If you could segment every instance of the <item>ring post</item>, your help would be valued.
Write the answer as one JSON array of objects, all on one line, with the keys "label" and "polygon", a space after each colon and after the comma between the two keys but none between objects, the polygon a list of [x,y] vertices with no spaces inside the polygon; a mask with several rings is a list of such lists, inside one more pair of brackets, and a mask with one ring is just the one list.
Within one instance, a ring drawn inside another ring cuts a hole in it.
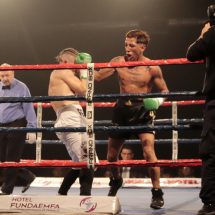
[{"label": "ring post", "polygon": [[[41,160],[42,143],[42,132],[37,132],[36,147],[36,162],[40,162]],[[40,102],[38,103],[37,104],[37,128],[42,128],[42,103]]]},{"label": "ring post", "polygon": [[86,121],[87,119],[86,127],[87,137],[88,135],[87,142],[87,153],[88,157],[87,162],[88,168],[90,168],[94,169],[95,165],[95,143],[94,124],[94,105],[93,101],[94,87],[94,64],[92,63],[88,63],[87,66],[88,73],[87,74],[87,82],[86,101]]},{"label": "ring post", "polygon": [[[178,159],[178,131],[173,128],[172,133],[172,160],[175,161]],[[172,127],[177,126],[177,119],[178,121],[177,112],[177,102],[173,101],[172,104],[172,126],[174,126]]]}]

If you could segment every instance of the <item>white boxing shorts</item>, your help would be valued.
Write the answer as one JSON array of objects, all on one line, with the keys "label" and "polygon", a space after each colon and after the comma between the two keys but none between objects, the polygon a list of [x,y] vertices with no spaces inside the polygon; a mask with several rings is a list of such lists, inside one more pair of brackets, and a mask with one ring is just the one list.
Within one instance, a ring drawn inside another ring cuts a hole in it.
[{"label": "white boxing shorts", "polygon": [[[86,132],[58,132],[56,133],[58,137],[65,145],[70,156],[72,160],[76,162],[87,161],[87,136]],[[56,128],[61,127],[86,127],[86,120],[82,107],[79,105],[68,105],[59,109],[56,114],[57,114],[57,119],[55,125]]]}]

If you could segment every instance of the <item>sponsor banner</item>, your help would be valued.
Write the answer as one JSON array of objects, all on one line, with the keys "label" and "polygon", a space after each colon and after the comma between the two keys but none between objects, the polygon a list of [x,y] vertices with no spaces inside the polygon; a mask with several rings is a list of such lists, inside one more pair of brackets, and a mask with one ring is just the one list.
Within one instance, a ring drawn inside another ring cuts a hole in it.
[{"label": "sponsor banner", "polygon": [[6,196],[1,196],[0,201],[0,213],[7,210],[7,213],[20,212],[18,213],[25,212],[38,212],[38,214],[47,214],[53,213],[72,214],[76,213],[80,214],[89,213],[101,213],[116,214],[121,211],[121,207],[119,201],[117,197],[95,196],[28,196],[8,195]]},{"label": "sponsor banner", "polygon": [[[160,180],[162,188],[163,187],[194,187],[200,187],[201,185],[201,179],[199,178],[161,178]],[[37,177],[33,183],[30,185],[33,187],[59,187],[63,179],[64,178],[58,177],[59,178],[51,177]],[[124,180],[123,187],[151,187],[151,179],[147,178],[125,178]],[[105,188],[109,187],[109,178],[94,178],[93,185],[94,188]],[[73,185],[73,187],[80,187],[78,180],[76,180],[76,181]]]}]

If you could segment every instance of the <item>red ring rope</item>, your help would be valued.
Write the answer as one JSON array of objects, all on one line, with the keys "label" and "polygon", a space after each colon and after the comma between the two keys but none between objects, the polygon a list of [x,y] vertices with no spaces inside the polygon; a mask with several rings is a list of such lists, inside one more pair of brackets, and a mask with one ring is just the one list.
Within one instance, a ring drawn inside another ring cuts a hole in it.
[{"label": "red ring rope", "polygon": [[[192,100],[190,101],[178,101],[176,102],[178,106],[179,105],[183,106],[190,105],[201,105],[205,103],[205,101],[203,100]],[[114,107],[115,103],[116,102],[94,102],[94,107]],[[50,108],[51,106],[51,104],[49,103],[42,103],[42,107],[45,108]],[[168,102],[164,102],[162,106],[170,106],[172,105],[172,101],[166,101]],[[81,102],[81,104],[84,108],[86,105],[86,103],[85,102]],[[37,103],[36,104],[35,102],[34,107],[37,107]]]},{"label": "red ring rope", "polygon": [[[94,68],[110,68],[115,67],[113,68],[120,67],[139,66],[146,66],[165,65],[169,65],[178,64],[176,65],[183,64],[187,64],[202,63],[203,61],[190,62],[185,58],[179,58],[177,59],[164,59],[152,60],[142,61],[122,62],[118,62],[98,63],[94,63]],[[87,64],[45,64],[41,65],[18,65],[4,66],[0,66],[0,70],[41,70],[60,69],[74,69],[72,68],[81,69],[87,69]]]},{"label": "red ring rope", "polygon": [[[141,166],[145,167],[154,166],[169,166],[173,167],[182,166],[201,166],[201,160],[199,159],[179,159],[175,161],[171,160],[160,160],[157,162],[148,162],[145,160],[122,160],[115,162],[109,162],[105,160],[102,160],[95,164],[95,167],[105,167],[110,166],[114,167],[131,166]],[[80,168],[87,167],[87,162],[75,162],[68,160],[42,160],[41,162],[37,162],[33,160],[21,160],[21,162],[0,162],[0,167],[78,167]]]}]

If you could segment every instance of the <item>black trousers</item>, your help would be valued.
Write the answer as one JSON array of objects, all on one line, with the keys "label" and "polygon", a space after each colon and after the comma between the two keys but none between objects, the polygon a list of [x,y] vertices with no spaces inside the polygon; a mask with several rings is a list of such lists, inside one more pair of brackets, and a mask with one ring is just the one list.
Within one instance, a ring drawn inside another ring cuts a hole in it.
[{"label": "black trousers", "polygon": [[215,100],[210,100],[212,101],[207,101],[204,108],[204,118],[202,134],[201,135],[202,139],[199,150],[202,161],[202,184],[200,193],[200,197],[203,203],[206,204],[211,204],[211,203],[215,204]]},{"label": "black trousers", "polygon": [[206,204],[211,204],[211,203],[215,204],[215,154],[209,154],[202,157],[202,184],[200,194],[200,198],[201,198],[203,203]]},{"label": "black trousers", "polygon": [[[26,132],[1,132],[0,135],[0,161],[3,162],[8,161],[19,162],[23,153],[26,136]],[[32,178],[33,173],[32,173],[28,170],[24,168],[19,168],[9,167],[4,169],[3,170],[3,182],[1,190],[4,192],[9,194],[13,192],[14,187],[16,183],[17,175],[23,182],[23,184],[27,184]],[[27,122],[26,121],[24,117],[23,119],[19,119],[13,122],[12,122],[5,124],[0,124],[0,127],[26,127]]]}]

